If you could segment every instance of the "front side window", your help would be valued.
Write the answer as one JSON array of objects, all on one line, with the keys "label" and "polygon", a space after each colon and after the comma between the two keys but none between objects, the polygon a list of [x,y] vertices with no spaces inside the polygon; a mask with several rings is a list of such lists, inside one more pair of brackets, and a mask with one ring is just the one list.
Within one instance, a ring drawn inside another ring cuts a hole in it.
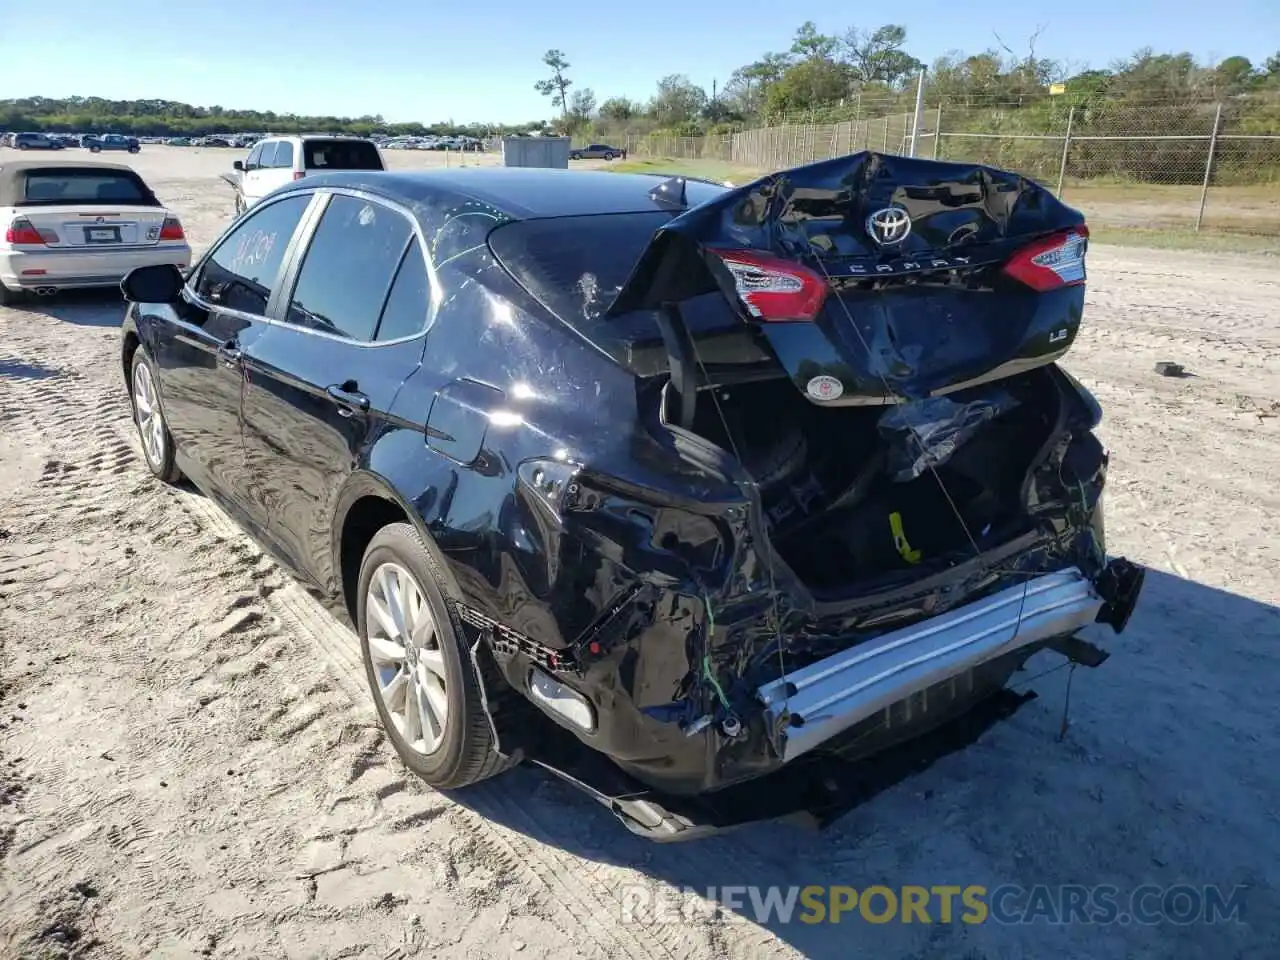
[{"label": "front side window", "polygon": [[339,194],[333,196],[323,214],[306,253],[290,301],[287,321],[299,326],[367,342],[373,340],[383,306],[412,232],[408,219],[392,209],[370,201]]},{"label": "front side window", "polygon": [[311,199],[310,195],[300,194],[256,208],[224,238],[204,263],[195,286],[197,295],[212,304],[254,315],[264,315],[290,241]]},{"label": "front side window", "polygon": [[263,145],[259,143],[255,145],[250,152],[245,164],[246,169],[251,170],[257,168],[263,149]]}]

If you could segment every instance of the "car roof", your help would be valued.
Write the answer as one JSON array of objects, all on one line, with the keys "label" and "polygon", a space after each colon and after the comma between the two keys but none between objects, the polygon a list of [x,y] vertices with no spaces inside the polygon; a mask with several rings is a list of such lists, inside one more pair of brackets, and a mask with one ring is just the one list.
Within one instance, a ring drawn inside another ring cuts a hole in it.
[{"label": "car roof", "polygon": [[73,169],[96,170],[105,170],[128,173],[132,177],[140,179],[134,170],[127,165],[117,163],[53,159],[52,157],[45,160],[24,160],[0,163],[0,206],[12,206],[22,203],[25,199],[25,175],[32,171]]},{"label": "car roof", "polygon": [[[655,211],[662,209],[648,194],[669,176],[653,174],[634,174],[541,168],[474,167],[470,168],[447,168],[419,171],[336,171],[298,181],[282,189],[305,189],[323,186],[340,186],[368,190],[409,206],[445,195],[482,204],[513,220],[582,215]],[[690,207],[721,195],[727,188],[715,183],[690,179],[686,181],[686,197]]]},{"label": "car roof", "polygon": [[306,141],[317,140],[339,140],[348,141],[371,142],[362,137],[351,135],[303,134],[293,134],[289,135],[277,135],[262,137],[259,142],[264,142],[270,140]]}]

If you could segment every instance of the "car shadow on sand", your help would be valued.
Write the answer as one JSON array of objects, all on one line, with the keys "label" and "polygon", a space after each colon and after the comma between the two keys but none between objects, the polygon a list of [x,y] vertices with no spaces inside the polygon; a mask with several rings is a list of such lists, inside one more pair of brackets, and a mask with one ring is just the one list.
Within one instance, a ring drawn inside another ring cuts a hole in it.
[{"label": "car shadow on sand", "polygon": [[[1280,795],[1280,738],[1275,737],[1275,677],[1280,674],[1280,608],[1157,571],[1150,571],[1139,605],[1124,635],[1094,626],[1087,633],[1113,654],[1099,669],[1057,669],[1057,654],[1039,653],[1014,680],[1041,695],[967,748],[890,788],[819,833],[774,820],[702,840],[662,845],[632,835],[595,801],[556,778],[525,766],[453,798],[489,819],[587,860],[578,876],[560,878],[563,888],[612,886],[621,920],[665,919],[667,926],[647,931],[682,954],[727,936],[716,925],[744,924],[728,944],[762,944],[767,931],[808,957],[1176,956],[1237,956],[1257,949],[1280,924],[1280,871],[1273,854],[1280,836],[1273,798]],[[887,888],[900,898],[904,885],[998,888],[1012,883],[1024,891],[1004,902],[1015,912],[1028,906],[1026,891],[1036,885],[1113,885],[1121,903],[1142,884],[1245,887],[1242,917],[1216,923],[1054,923],[965,922],[958,897],[951,922],[942,922],[940,899],[927,902],[928,923],[887,914],[883,893],[870,902],[870,922],[855,905],[836,922],[819,922],[794,891],[819,885],[816,901],[827,904],[830,887]],[[693,917],[706,917],[708,893],[722,904],[710,927],[681,918],[680,905],[693,903]],[[788,921],[757,908],[771,893],[795,907]]]},{"label": "car shadow on sand", "polygon": [[63,291],[50,296],[27,295],[25,299],[14,305],[15,309],[46,315],[59,321],[80,326],[120,327],[128,306],[118,290],[110,288],[79,291],[75,290]]},{"label": "car shadow on sand", "polygon": [[9,379],[41,380],[55,378],[63,375],[63,371],[40,363],[35,363],[0,357],[0,380]]}]

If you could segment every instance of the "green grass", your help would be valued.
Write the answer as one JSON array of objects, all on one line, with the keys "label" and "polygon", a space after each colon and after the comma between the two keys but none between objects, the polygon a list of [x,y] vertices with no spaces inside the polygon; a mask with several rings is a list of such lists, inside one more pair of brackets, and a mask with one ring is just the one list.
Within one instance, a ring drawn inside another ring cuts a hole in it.
[{"label": "green grass", "polygon": [[742,184],[758,178],[760,172],[720,161],[706,160],[684,160],[668,158],[648,158],[613,162],[606,167],[610,172],[656,174],[695,177],[719,181],[729,181],[735,184]]},{"label": "green grass", "polygon": [[1163,229],[1159,230],[1135,228],[1098,226],[1090,225],[1090,241],[1098,244],[1165,249],[1182,249],[1212,252],[1253,253],[1280,255],[1280,236],[1269,237],[1245,234],[1207,231],[1197,233],[1189,229]]}]

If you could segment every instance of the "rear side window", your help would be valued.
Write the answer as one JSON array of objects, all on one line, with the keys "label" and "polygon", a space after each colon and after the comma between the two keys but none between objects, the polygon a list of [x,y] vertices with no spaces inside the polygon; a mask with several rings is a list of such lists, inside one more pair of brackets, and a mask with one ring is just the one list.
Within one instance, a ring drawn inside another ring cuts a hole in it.
[{"label": "rear side window", "polygon": [[578,328],[593,322],[609,307],[657,230],[673,217],[669,212],[648,212],[581,216],[515,221],[497,227],[489,236],[490,247],[497,259],[531,294],[560,319]]},{"label": "rear side window", "polygon": [[376,334],[376,341],[387,341],[414,335],[421,331],[425,325],[428,304],[429,284],[425,263],[420,246],[415,238],[406,252],[389,293]]},{"label": "rear side window", "polygon": [[355,140],[310,140],[303,143],[305,170],[382,170],[383,166],[376,146],[371,142]]},{"label": "rear side window", "polygon": [[307,251],[289,304],[288,321],[295,325],[367,342],[372,340],[390,288],[412,232],[408,220],[394,210],[372,202],[343,195],[334,195],[326,208]]},{"label": "rear side window", "polygon": [[50,168],[27,171],[19,206],[110,203],[152,206],[159,206],[159,201],[141,179],[131,171],[97,170],[90,168]]},{"label": "rear side window", "polygon": [[275,168],[292,168],[294,160],[294,146],[292,142],[288,141],[279,141],[276,146],[270,165]]}]

